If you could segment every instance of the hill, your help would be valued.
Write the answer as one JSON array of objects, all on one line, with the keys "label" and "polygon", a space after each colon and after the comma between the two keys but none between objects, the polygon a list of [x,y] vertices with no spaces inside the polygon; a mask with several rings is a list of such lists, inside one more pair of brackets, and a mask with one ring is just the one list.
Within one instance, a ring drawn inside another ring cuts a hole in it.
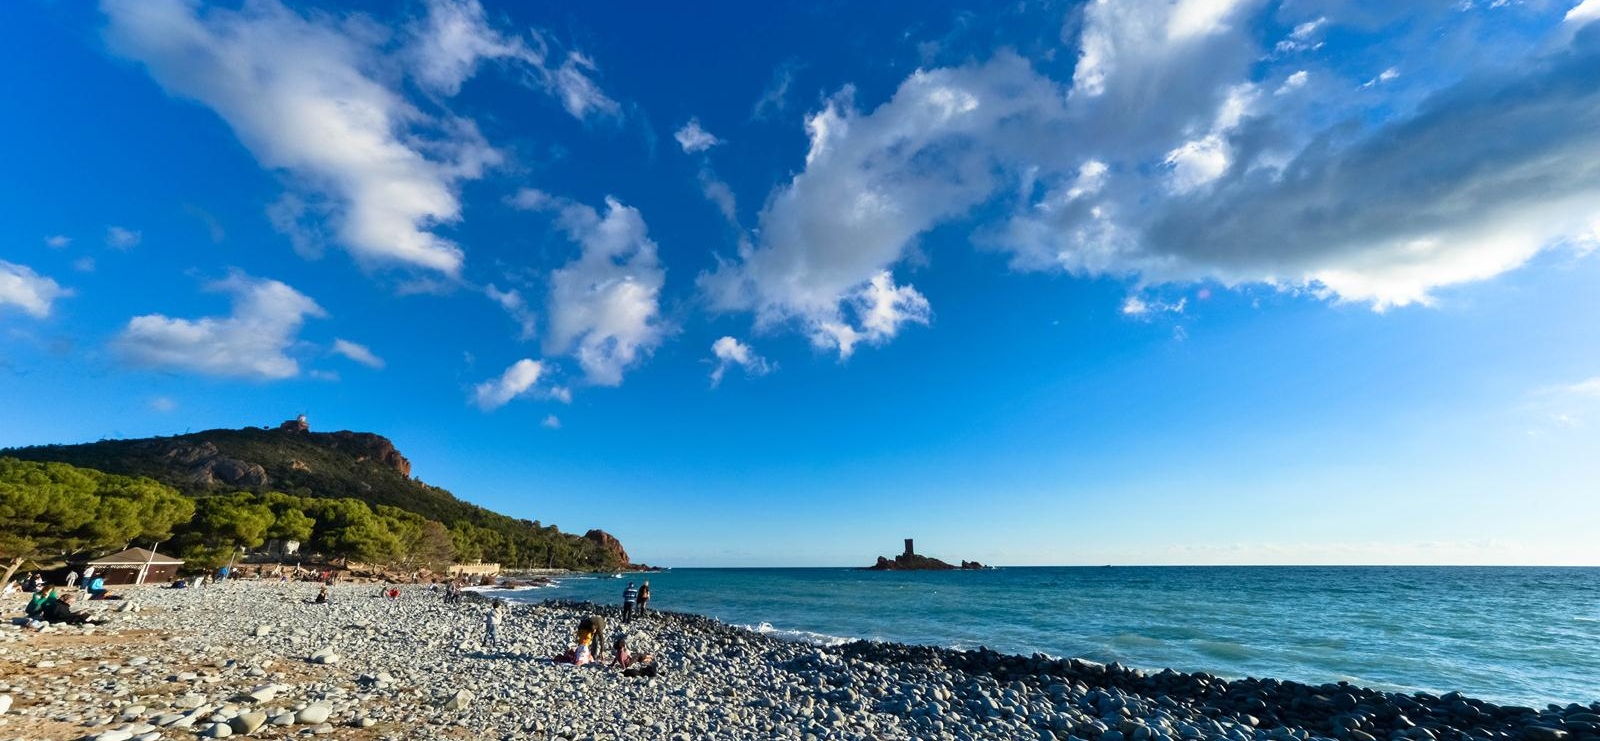
[{"label": "hill", "polygon": [[580,537],[534,521],[511,518],[456,498],[450,491],[412,479],[410,463],[388,439],[373,433],[343,431],[327,433],[309,431],[303,419],[287,422],[277,428],[218,429],[167,437],[103,441],[71,445],[43,445],[0,450],[0,455],[37,462],[58,462],[118,475],[148,477],[197,499],[236,492],[280,492],[304,497],[358,499],[375,508],[386,504],[444,524],[487,561],[497,561],[510,568],[566,568],[578,570],[617,570],[631,567],[626,552],[615,538],[597,529]]}]

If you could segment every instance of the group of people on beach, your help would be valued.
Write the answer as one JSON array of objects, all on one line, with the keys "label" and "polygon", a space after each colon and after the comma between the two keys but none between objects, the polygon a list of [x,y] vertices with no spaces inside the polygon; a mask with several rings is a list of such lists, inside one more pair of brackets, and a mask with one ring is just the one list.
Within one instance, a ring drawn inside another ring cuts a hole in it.
[{"label": "group of people on beach", "polygon": [[[555,663],[581,666],[602,661],[607,624],[604,615],[595,614],[583,617],[577,626],[575,646],[552,659]],[[634,653],[629,650],[626,633],[618,630],[613,637],[610,646],[610,667],[620,670],[625,677],[655,677],[660,671],[652,653]],[[638,587],[631,581],[623,591],[622,620],[626,623],[643,614],[650,598],[649,585],[648,580]],[[509,607],[505,600],[495,599],[486,613],[483,646],[496,649],[500,644],[499,630],[507,615]]]},{"label": "group of people on beach", "polygon": [[[20,591],[34,594],[36,599],[45,592],[55,594],[56,590],[48,584],[43,576],[36,572],[31,572],[21,580],[8,582],[0,591],[0,596],[8,597]],[[95,575],[93,565],[83,571],[84,586],[83,590],[91,600],[107,599],[109,594],[102,576]],[[78,573],[70,570],[63,579],[62,588],[71,590],[78,581]]]},{"label": "group of people on beach", "polygon": [[70,592],[61,592],[54,587],[37,589],[25,608],[27,626],[37,629],[47,624],[59,624],[78,625],[103,623],[104,620],[87,611],[73,611],[74,594]]},{"label": "group of people on beach", "polygon": [[[555,663],[566,663],[580,666],[600,661],[606,626],[605,618],[601,615],[591,615],[581,619],[577,627],[575,647],[553,659]],[[654,655],[649,653],[633,654],[628,650],[626,634],[618,630],[611,643],[611,658],[610,667],[620,669],[624,676],[635,677],[653,677],[659,675],[659,667],[656,663]]]}]

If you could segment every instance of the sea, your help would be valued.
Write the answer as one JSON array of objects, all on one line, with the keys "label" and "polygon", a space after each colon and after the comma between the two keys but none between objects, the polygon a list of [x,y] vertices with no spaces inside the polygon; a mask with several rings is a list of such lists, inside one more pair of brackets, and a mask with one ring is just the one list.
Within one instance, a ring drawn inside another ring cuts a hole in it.
[{"label": "sea", "polygon": [[700,614],[790,640],[835,644],[860,639],[1084,659],[1152,670],[1202,671],[1228,678],[1267,677],[1317,684],[1342,681],[1382,690],[1441,694],[1452,690],[1497,703],[1535,706],[1600,701],[1600,568],[1470,567],[1026,567],[944,572],[882,572],[832,568],[674,569],[658,573],[567,577],[546,588],[495,593],[514,600],[574,599],[616,604],[628,581],[650,581],[653,608]]}]

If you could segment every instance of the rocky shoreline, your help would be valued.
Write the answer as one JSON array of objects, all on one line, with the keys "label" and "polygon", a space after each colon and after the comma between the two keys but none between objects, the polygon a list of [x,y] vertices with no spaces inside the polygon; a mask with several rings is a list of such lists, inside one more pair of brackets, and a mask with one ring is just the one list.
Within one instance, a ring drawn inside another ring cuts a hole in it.
[{"label": "rocky shoreline", "polygon": [[[258,738],[447,739],[1027,739],[1101,741],[1175,741],[1181,739],[1391,741],[1600,741],[1600,703],[1536,708],[1501,706],[1458,695],[1391,694],[1339,684],[1315,686],[1268,679],[1225,680],[1210,675],[1144,671],[1077,660],[865,642],[828,647],[782,641],[695,615],[654,612],[625,626],[633,650],[657,653],[663,671],[657,678],[632,678],[610,668],[551,664],[547,658],[569,648],[579,618],[602,611],[617,630],[616,609],[564,602],[514,606],[495,646],[483,646],[485,600],[448,604],[424,587],[402,587],[399,600],[380,598],[372,585],[336,585],[331,605],[310,604],[316,585],[236,582],[195,590],[131,589],[124,603],[88,603],[111,620],[106,626],[57,627],[38,633],[7,625],[0,638],[0,738],[142,741],[247,735]],[[20,601],[4,602],[7,617],[20,613]]]}]

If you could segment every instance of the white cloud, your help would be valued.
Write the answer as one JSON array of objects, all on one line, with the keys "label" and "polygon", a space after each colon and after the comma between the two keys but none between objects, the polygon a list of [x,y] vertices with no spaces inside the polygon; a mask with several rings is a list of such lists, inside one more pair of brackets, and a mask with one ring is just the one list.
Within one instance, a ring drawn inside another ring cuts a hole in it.
[{"label": "white cloud", "polygon": [[343,339],[336,339],[332,347],[332,352],[342,356],[373,369],[382,369],[385,365],[384,361],[365,346]]},{"label": "white cloud", "polygon": [[641,213],[608,197],[604,216],[588,206],[526,190],[513,200],[541,209],[555,211],[557,225],[582,249],[579,256],[551,273],[547,313],[549,332],[545,345],[547,353],[575,355],[590,384],[613,386],[621,383],[624,371],[643,359],[663,340],[666,330],[659,315],[660,295],[665,275]]},{"label": "white cloud", "polygon": [[1262,5],[1262,0],[1121,0],[1096,0],[1085,6],[1077,39],[1080,52],[1070,91],[1075,130],[1061,148],[1081,154],[1084,147],[1097,147],[1099,158],[1119,158],[1133,150],[1145,155],[1151,146],[1170,151],[1176,138],[1211,116],[1232,85],[1247,78],[1251,65],[1259,59],[1247,15]]},{"label": "white cloud", "polygon": [[476,1],[428,0],[426,16],[415,23],[411,29],[413,40],[405,52],[413,76],[420,85],[436,93],[451,96],[458,94],[463,83],[475,75],[482,60],[514,59],[530,61],[531,51],[518,39],[505,37],[490,26],[480,3]]},{"label": "white cloud", "polygon": [[427,116],[375,72],[382,67],[381,35],[354,19],[343,21],[328,15],[303,16],[273,0],[246,3],[242,9],[202,8],[183,0],[103,0],[102,7],[110,19],[105,33],[112,51],[144,64],[169,93],[197,100],[216,111],[264,166],[293,173],[298,187],[327,201],[320,208],[332,216],[338,241],[363,263],[404,265],[455,275],[464,259],[461,248],[432,229],[460,219],[459,181],[476,178],[501,159],[466,118]]},{"label": "white cloud", "polygon": [[542,426],[549,429],[561,429],[561,421],[556,415],[550,414],[545,417],[541,423]]},{"label": "white cloud", "polygon": [[474,390],[473,401],[481,410],[488,411],[498,408],[534,389],[544,370],[543,362],[525,358],[515,362],[498,378],[478,384]]},{"label": "white cloud", "polygon": [[1153,300],[1147,301],[1136,295],[1129,295],[1125,300],[1121,308],[1121,314],[1132,317],[1144,317],[1151,314],[1162,313],[1183,313],[1186,308],[1187,298],[1180,298],[1176,303],[1169,303],[1159,300]]},{"label": "white cloud", "polygon": [[1600,0],[1583,0],[1579,4],[1570,9],[1563,18],[1563,23],[1579,26],[1600,18]]},{"label": "white cloud", "polygon": [[1398,68],[1394,67],[1389,67],[1384,70],[1375,77],[1371,79],[1362,85],[1363,88],[1370,88],[1397,79],[1400,75]]},{"label": "white cloud", "polygon": [[1298,70],[1287,77],[1281,85],[1274,93],[1276,95],[1284,95],[1304,87],[1309,79],[1309,73],[1305,70]]},{"label": "white cloud", "polygon": [[595,62],[582,53],[574,51],[568,53],[562,64],[552,72],[548,72],[548,85],[552,86],[568,112],[576,118],[583,119],[593,114],[613,117],[621,114],[621,106],[604,93],[591,77],[592,73],[599,72]]},{"label": "white cloud", "polygon": [[0,260],[0,308],[10,305],[33,317],[44,318],[49,316],[56,299],[72,295],[72,291],[64,288],[51,278],[40,275],[27,266]]},{"label": "white cloud", "polygon": [[177,403],[169,397],[163,396],[159,396],[150,400],[149,405],[150,409],[159,413],[167,413],[173,411],[177,408]]},{"label": "white cloud", "polygon": [[719,385],[725,373],[730,367],[737,366],[743,369],[748,375],[759,376],[768,373],[773,367],[767,360],[755,354],[751,347],[730,336],[724,336],[715,341],[712,346],[712,351],[716,361],[716,366],[710,375],[712,387]]},{"label": "white cloud", "polygon": [[499,290],[495,285],[491,284],[485,288],[485,294],[503,308],[519,326],[519,339],[526,341],[534,338],[537,333],[537,318],[533,311],[529,308],[522,294],[516,289]]},{"label": "white cloud", "polygon": [[71,244],[73,238],[60,234],[48,237],[44,240],[46,245],[52,248],[57,249],[65,248]]},{"label": "white cloud", "polygon": [[325,312],[311,299],[280,281],[250,278],[240,273],[210,284],[207,289],[233,294],[233,312],[230,316],[180,320],[157,314],[135,316],[113,341],[115,349],[133,364],[147,367],[185,370],[207,375],[267,379],[291,378],[299,374],[299,364],[286,353],[297,343],[297,333],[307,317],[326,317]]},{"label": "white cloud", "polygon": [[131,230],[118,226],[112,226],[107,229],[104,243],[111,248],[121,250],[128,250],[138,245],[142,240],[142,232]]},{"label": "white cloud", "polygon": [[[862,112],[848,86],[808,116],[805,169],[769,194],[755,229],[698,281],[712,308],[753,313],[756,330],[787,325],[845,356],[865,340],[881,342],[929,315],[927,298],[896,276],[928,230],[1008,208],[1009,220],[974,224],[974,243],[1011,253],[1014,267],[1131,280],[1139,289],[1169,283],[1262,284],[1386,308],[1430,301],[1438,289],[1500,275],[1544,250],[1568,244],[1578,254],[1592,247],[1600,205],[1600,170],[1574,164],[1600,161],[1600,140],[1586,123],[1600,104],[1593,64],[1600,55],[1600,34],[1573,33],[1570,45],[1530,45],[1528,55],[1477,67],[1395,111],[1387,93],[1332,103],[1301,95],[1270,96],[1247,79],[1281,80],[1277,89],[1304,87],[1312,73],[1262,55],[1251,14],[1264,7],[1256,1],[1189,7],[1133,0],[1086,5],[1077,39],[1083,52],[1069,90],[1004,52],[988,62],[914,72],[881,106]],[[1299,25],[1290,38],[1315,40],[1325,21]],[[1399,66],[1376,79],[1398,80]]]},{"label": "white cloud", "polygon": [[1293,29],[1288,38],[1278,42],[1274,50],[1281,54],[1289,53],[1319,48],[1322,44],[1312,40],[1320,28],[1325,25],[1327,21],[1326,17],[1320,17],[1316,19],[1299,24]]},{"label": "white cloud", "polygon": [[84,255],[73,261],[72,267],[79,272],[93,272],[96,267],[96,260],[91,256]]},{"label": "white cloud", "polygon": [[742,248],[737,258],[700,277],[700,284],[717,309],[753,311],[762,326],[796,322],[818,346],[836,348],[843,357],[860,341],[881,342],[907,322],[927,322],[928,302],[911,286],[896,286],[891,270],[921,234],[944,220],[960,216],[988,198],[998,184],[996,163],[1017,160],[1040,138],[1034,127],[1059,105],[1054,87],[1034,75],[1022,59],[1006,54],[983,66],[915,72],[887,103],[868,115],[855,111],[848,88],[806,121],[811,138],[806,169],[772,196],[760,216],[759,242]]},{"label": "white cloud", "polygon": [[707,150],[723,142],[722,140],[704,130],[701,126],[697,118],[692,118],[673,135],[685,153],[695,153]]},{"label": "white cloud", "polygon": [[427,15],[411,26],[411,43],[403,53],[413,76],[424,88],[441,95],[454,96],[485,60],[516,62],[530,74],[530,82],[557,98],[571,115],[581,120],[594,115],[615,116],[621,113],[620,105],[606,95],[590,76],[598,70],[593,61],[578,51],[568,52],[557,66],[549,61],[553,54],[549,39],[537,30],[530,32],[528,40],[504,34],[492,26],[479,0],[429,0]]}]

